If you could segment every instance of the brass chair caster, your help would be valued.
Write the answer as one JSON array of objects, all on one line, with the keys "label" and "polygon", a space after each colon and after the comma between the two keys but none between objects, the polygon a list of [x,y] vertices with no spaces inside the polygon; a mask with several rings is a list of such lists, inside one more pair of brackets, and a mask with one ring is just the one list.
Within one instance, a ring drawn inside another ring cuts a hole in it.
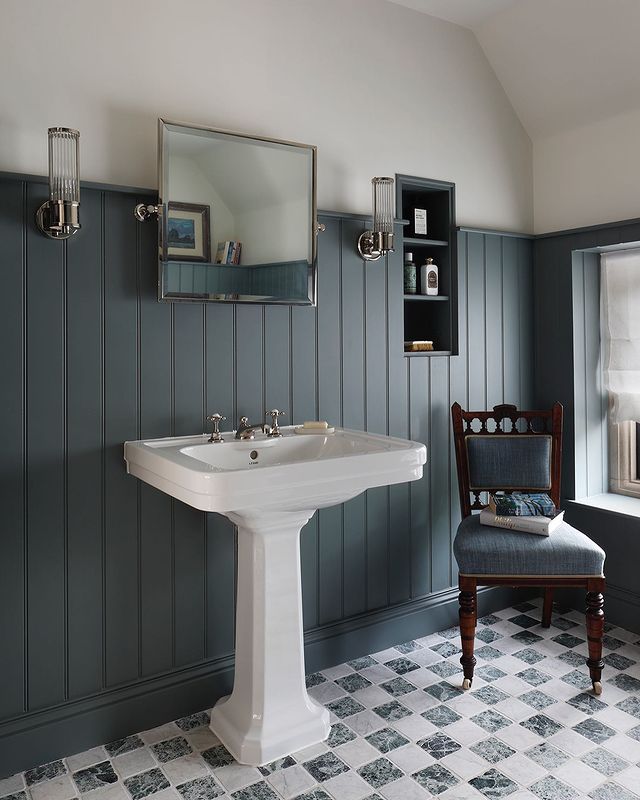
[{"label": "brass chair caster", "polygon": [[466,690],[470,689],[472,684],[472,680],[468,678],[464,678],[462,685],[462,690]]},{"label": "brass chair caster", "polygon": [[602,685],[600,681],[594,681],[593,684],[593,690],[595,695],[598,696],[602,694]]}]

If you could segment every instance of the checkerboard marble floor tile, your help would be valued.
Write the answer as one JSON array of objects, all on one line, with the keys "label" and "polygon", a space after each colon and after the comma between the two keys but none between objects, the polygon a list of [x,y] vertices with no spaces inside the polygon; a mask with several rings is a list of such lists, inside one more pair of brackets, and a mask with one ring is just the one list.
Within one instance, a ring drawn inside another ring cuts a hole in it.
[{"label": "checkerboard marble floor tile", "polygon": [[595,698],[585,664],[586,642],[583,616],[575,611],[555,612],[551,629],[540,628],[540,604],[524,603],[478,620],[476,652],[478,662],[472,690],[462,692],[458,628],[452,628],[307,676],[309,692],[331,711],[332,729],[328,740],[260,768],[238,765],[209,729],[207,711],[0,780],[1,800],[170,800],[384,800],[418,800],[431,797],[459,800],[508,797],[512,800],[638,800],[640,796],[640,641],[638,635],[608,625],[604,645],[603,694]]}]

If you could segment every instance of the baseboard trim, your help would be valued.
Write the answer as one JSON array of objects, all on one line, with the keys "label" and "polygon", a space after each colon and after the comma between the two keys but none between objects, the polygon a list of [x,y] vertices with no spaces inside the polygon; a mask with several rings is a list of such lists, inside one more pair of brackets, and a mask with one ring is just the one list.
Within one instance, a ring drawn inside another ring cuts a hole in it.
[{"label": "baseboard trim", "polygon": [[[227,656],[111,689],[96,695],[19,716],[0,723],[0,778],[158,725],[210,706],[219,698],[230,691],[233,681],[233,655]],[[305,657],[308,672],[312,672],[425,635],[457,624],[458,588],[451,588],[424,597],[312,629],[305,634]],[[506,607],[514,600],[514,590],[502,587],[496,588],[485,587],[478,591],[478,608],[481,615]]]}]

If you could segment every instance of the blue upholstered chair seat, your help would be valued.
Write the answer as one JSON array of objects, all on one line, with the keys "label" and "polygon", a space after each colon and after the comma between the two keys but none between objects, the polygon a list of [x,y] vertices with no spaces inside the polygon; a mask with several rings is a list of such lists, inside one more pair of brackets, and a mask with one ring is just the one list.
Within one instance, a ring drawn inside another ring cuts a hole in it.
[{"label": "blue upholstered chair seat", "polygon": [[496,527],[481,525],[477,514],[471,514],[460,523],[454,542],[454,551],[461,575],[526,576],[530,575],[553,576],[567,575],[580,576],[602,576],[605,557],[604,551],[581,532],[564,522],[548,536],[511,531]]}]

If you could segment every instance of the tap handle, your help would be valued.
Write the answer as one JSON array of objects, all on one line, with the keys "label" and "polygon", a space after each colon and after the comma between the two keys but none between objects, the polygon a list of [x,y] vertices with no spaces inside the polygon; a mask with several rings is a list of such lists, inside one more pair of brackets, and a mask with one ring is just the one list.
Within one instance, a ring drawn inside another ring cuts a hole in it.
[{"label": "tap handle", "polygon": [[271,416],[272,418],[273,425],[277,427],[278,421],[278,417],[283,416],[287,413],[277,409],[273,409],[265,412],[265,416]]},{"label": "tap handle", "polygon": [[214,441],[219,440],[220,435],[219,428],[220,422],[226,420],[226,417],[217,412],[207,416],[206,419],[207,421],[212,423],[213,427],[210,441]]}]

